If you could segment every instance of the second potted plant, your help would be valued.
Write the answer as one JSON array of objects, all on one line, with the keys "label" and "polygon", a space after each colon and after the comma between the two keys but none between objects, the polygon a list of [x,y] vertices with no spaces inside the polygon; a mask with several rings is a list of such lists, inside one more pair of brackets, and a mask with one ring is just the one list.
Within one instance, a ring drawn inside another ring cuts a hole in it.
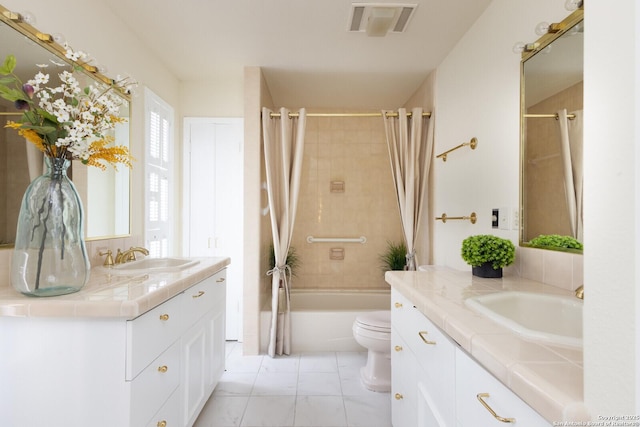
[{"label": "second potted plant", "polygon": [[466,263],[472,266],[472,274],[479,277],[498,278],[502,277],[502,268],[513,263],[515,256],[515,246],[510,240],[491,235],[474,235],[463,240],[462,247],[461,256]]}]

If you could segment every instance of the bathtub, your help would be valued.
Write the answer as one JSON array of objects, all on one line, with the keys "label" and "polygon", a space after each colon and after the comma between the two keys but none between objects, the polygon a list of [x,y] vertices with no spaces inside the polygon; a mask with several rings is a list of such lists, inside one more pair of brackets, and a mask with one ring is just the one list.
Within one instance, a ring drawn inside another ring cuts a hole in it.
[{"label": "bathtub", "polygon": [[[365,311],[382,310],[390,310],[390,291],[384,290],[353,291],[293,290],[291,294],[292,353],[330,351],[366,351],[353,339],[352,326],[357,315]],[[266,305],[261,312],[261,343],[262,351],[266,353],[269,337],[271,314],[270,305]]]}]

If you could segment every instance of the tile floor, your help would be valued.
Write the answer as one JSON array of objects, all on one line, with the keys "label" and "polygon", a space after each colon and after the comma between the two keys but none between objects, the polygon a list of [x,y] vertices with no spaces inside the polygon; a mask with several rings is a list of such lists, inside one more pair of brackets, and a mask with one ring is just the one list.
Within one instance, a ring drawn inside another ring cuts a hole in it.
[{"label": "tile floor", "polygon": [[328,427],[391,427],[390,394],[369,391],[360,382],[358,369],[366,363],[366,352],[334,352],[306,353],[274,358],[267,356],[242,356],[242,343],[227,342],[226,371],[193,427],[282,427],[293,426]]}]

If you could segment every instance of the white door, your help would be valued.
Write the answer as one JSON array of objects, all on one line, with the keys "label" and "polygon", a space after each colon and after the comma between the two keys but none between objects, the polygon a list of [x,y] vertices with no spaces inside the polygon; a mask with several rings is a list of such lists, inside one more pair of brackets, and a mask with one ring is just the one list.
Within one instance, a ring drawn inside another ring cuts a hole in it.
[{"label": "white door", "polygon": [[184,171],[184,248],[187,256],[229,256],[232,260],[227,272],[226,340],[237,340],[242,338],[242,299],[243,277],[242,247],[243,233],[243,118],[185,118],[184,125],[185,138]]}]

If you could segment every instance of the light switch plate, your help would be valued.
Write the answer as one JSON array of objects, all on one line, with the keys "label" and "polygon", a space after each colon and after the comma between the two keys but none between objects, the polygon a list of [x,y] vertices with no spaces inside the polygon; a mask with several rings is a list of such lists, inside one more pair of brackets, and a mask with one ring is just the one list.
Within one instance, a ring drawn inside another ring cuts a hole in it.
[{"label": "light switch plate", "polygon": [[506,207],[501,207],[499,210],[498,221],[499,219],[499,229],[504,230],[509,230],[510,228],[510,208]]},{"label": "light switch plate", "polygon": [[499,224],[499,209],[492,209],[492,227],[493,229],[497,229]]}]

